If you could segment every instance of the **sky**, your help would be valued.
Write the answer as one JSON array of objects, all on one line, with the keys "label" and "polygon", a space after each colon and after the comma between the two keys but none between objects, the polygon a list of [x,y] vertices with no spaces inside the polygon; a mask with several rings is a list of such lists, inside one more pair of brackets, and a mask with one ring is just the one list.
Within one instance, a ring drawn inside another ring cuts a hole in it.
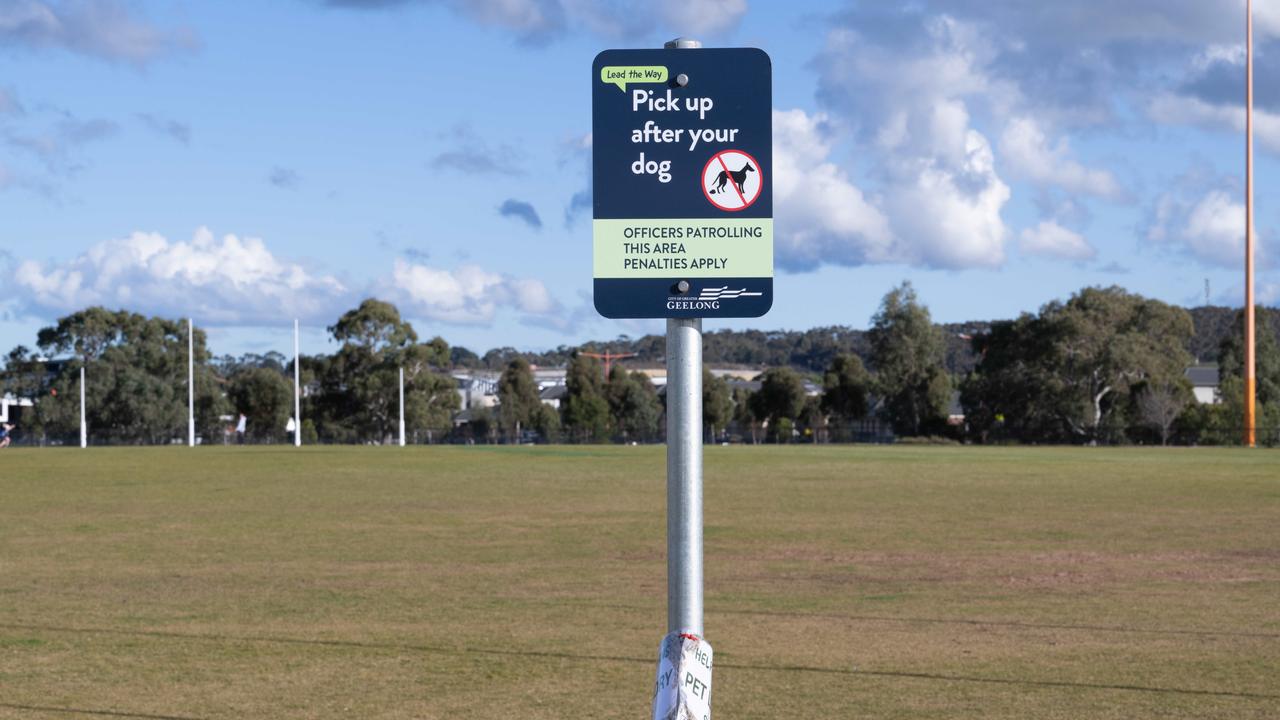
[{"label": "sky", "polygon": [[[325,328],[367,296],[394,302],[424,338],[436,335],[479,352],[505,345],[529,350],[663,331],[662,320],[618,321],[598,317],[591,304],[591,62],[601,49],[657,47],[675,36],[695,37],[709,47],[760,47],[773,59],[776,302],[765,318],[707,321],[704,328],[804,329],[831,324],[865,328],[885,292],[909,279],[938,322],[1010,318],[1091,285],[1115,285],[1178,305],[1242,305],[1244,226],[1244,0],[1075,0],[1062,4],[1014,0],[604,0],[163,0],[0,0],[0,350],[33,343],[38,329],[73,311],[95,304],[169,317],[195,317],[217,354],[291,350],[292,318],[301,318],[304,353],[332,351]],[[1280,304],[1280,206],[1268,190],[1280,176],[1280,0],[1255,1],[1257,289],[1260,302]]]}]

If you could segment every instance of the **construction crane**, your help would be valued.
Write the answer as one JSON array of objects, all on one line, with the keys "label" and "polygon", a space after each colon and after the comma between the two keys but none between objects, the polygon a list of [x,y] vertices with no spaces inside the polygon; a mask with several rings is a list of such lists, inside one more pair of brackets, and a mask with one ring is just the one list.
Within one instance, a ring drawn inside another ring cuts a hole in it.
[{"label": "construction crane", "polygon": [[637,356],[637,353],[612,353],[607,351],[603,353],[581,352],[578,354],[588,357],[600,359],[603,361],[604,369],[604,376],[607,381],[609,376],[611,367],[613,361]]}]

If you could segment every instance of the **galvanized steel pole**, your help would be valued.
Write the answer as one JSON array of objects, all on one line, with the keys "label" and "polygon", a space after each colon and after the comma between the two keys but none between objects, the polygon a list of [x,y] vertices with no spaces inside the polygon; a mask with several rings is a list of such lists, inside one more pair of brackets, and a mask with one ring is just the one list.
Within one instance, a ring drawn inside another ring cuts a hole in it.
[{"label": "galvanized steel pole", "polygon": [[703,636],[703,516],[702,493],[702,319],[667,319],[667,542],[668,564],[668,632]]},{"label": "galvanized steel pole", "polygon": [[[703,636],[703,559],[702,444],[702,319],[667,319],[666,347],[667,383],[667,545],[668,567],[668,632]],[[679,38],[665,43],[665,49],[694,49],[702,47],[700,41]]]}]

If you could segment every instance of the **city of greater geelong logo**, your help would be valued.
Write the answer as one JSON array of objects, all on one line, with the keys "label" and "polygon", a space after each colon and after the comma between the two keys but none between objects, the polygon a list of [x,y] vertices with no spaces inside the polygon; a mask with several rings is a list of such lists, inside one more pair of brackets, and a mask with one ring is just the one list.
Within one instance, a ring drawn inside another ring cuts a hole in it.
[{"label": "city of greater geelong logo", "polygon": [[751,205],[760,195],[764,184],[759,163],[751,155],[739,150],[724,150],[713,155],[704,167],[702,174],[702,188],[706,199],[719,209],[729,212],[740,211]]},{"label": "city of greater geelong logo", "polygon": [[730,290],[727,286],[717,288],[703,288],[700,292],[698,299],[702,301],[735,299],[741,297],[755,297],[762,296],[762,292],[748,292],[745,288],[736,290]]},{"label": "city of greater geelong logo", "polygon": [[731,289],[727,286],[714,288],[702,288],[696,296],[672,296],[668,298],[667,309],[676,310],[718,310],[722,301],[732,300],[745,297],[761,297],[763,292],[749,292],[745,288],[737,289]]}]

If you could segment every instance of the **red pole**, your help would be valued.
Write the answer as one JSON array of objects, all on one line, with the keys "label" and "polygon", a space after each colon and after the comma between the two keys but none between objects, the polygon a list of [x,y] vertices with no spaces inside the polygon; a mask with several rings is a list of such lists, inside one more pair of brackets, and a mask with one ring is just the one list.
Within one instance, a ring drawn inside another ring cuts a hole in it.
[{"label": "red pole", "polygon": [[1252,0],[1246,0],[1246,220],[1245,265],[1244,352],[1244,443],[1246,447],[1255,447],[1256,441],[1255,314],[1254,287],[1254,231],[1253,182],[1253,59]]}]

